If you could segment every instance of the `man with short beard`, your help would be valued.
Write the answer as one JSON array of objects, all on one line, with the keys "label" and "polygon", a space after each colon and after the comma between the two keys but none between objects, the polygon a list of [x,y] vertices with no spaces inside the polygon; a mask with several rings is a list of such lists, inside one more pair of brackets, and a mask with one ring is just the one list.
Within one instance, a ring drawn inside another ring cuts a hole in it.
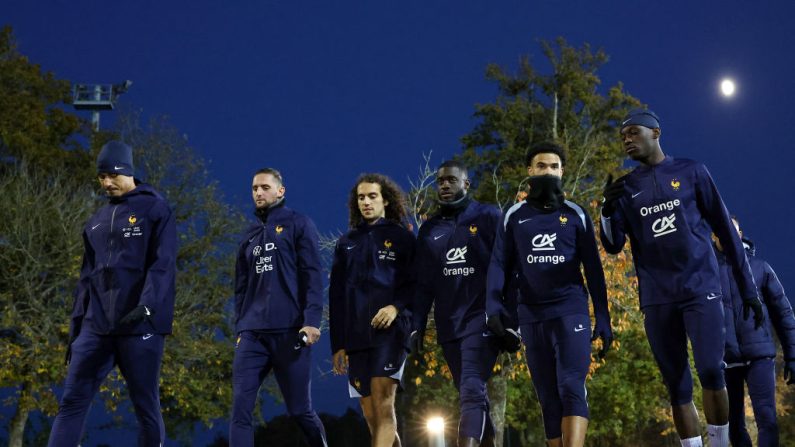
[{"label": "man with short beard", "polygon": [[[552,143],[539,143],[530,149],[526,157],[529,189],[527,197],[509,209],[499,227],[488,274],[488,313],[490,326],[502,326],[501,316],[517,313],[526,350],[527,365],[542,408],[545,433],[548,447],[580,447],[584,445],[589,415],[585,383],[591,360],[591,341],[598,337],[602,339],[600,358],[604,357],[613,340],[604,276],[591,220],[583,208],[564,198],[561,181],[566,159],[562,148]],[[503,298],[512,288],[518,286],[518,307]],[[592,339],[588,302],[589,294],[593,303],[595,322]],[[587,282],[587,290],[581,272],[582,266]]]},{"label": "man with short beard", "polygon": [[324,428],[312,405],[310,394],[311,374],[311,346],[319,340],[323,303],[322,272],[316,226],[309,218],[285,206],[285,188],[280,172],[271,168],[263,168],[255,173],[252,183],[252,197],[258,222],[249,229],[239,245],[235,279],[235,328],[237,335],[233,365],[233,406],[230,424],[230,446],[235,447],[254,446],[254,432],[252,414],[260,386],[266,375],[272,370],[284,398],[288,413],[299,426],[310,446],[323,447],[327,446]]},{"label": "man with short beard", "polygon": [[693,384],[688,357],[687,340],[691,342],[695,364],[703,392],[703,404],[711,446],[728,446],[728,400],[723,371],[724,338],[723,311],[718,265],[711,241],[711,231],[716,234],[738,281],[746,320],[752,308],[757,328],[762,325],[764,318],[762,307],[743,247],[715,184],[705,166],[692,160],[665,156],[660,145],[661,128],[658,116],[650,110],[636,109],[629,112],[621,124],[621,139],[627,154],[640,165],[614,183],[609,176],[604,192],[601,224],[601,239],[607,253],[618,254],[629,237],[638,280],[640,304],[649,343],[669,393],[676,430],[684,447],[702,447],[700,422],[692,397]]},{"label": "man with short beard", "polygon": [[456,161],[446,161],[437,170],[438,211],[419,228],[417,259],[417,289],[415,309],[413,316],[412,351],[417,355],[421,355],[423,337],[428,313],[434,304],[434,318],[438,342],[441,346],[460,396],[460,418],[458,426],[458,446],[494,446],[494,426],[489,414],[489,403],[486,391],[486,383],[491,376],[495,362],[501,348],[515,351],[520,347],[518,335],[515,331],[503,332],[498,338],[487,329],[485,316],[486,276],[496,230],[500,220],[500,212],[496,207],[479,203],[468,196],[469,182],[466,166]]}]

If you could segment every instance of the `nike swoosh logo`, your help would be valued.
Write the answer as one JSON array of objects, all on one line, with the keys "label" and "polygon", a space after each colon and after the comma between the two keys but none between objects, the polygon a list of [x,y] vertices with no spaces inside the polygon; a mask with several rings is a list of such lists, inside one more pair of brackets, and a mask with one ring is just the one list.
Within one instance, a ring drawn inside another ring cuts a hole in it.
[{"label": "nike swoosh logo", "polygon": [[91,230],[94,230],[102,224],[100,223],[101,224],[97,224],[91,227]]},{"label": "nike swoosh logo", "polygon": [[487,331],[483,331],[485,332],[482,332],[482,336],[485,337],[490,337],[491,335],[491,333]]},{"label": "nike swoosh logo", "polygon": [[298,343],[294,346],[294,350],[300,350],[302,347],[300,343]]},{"label": "nike swoosh logo", "polygon": [[711,293],[707,296],[707,300],[711,300],[715,299],[719,297],[720,296],[713,293]]},{"label": "nike swoosh logo", "polygon": [[585,327],[578,327],[580,328],[575,328],[574,331],[576,332],[580,332],[586,329]]},{"label": "nike swoosh logo", "polygon": [[155,334],[146,334],[141,337],[143,338],[141,339],[146,340],[152,337]]},{"label": "nike swoosh logo", "polygon": [[529,219],[521,219],[517,222],[520,224],[522,224],[528,221],[532,220],[532,218],[527,218]]},{"label": "nike swoosh logo", "polygon": [[644,192],[645,191],[642,191],[632,194],[631,198],[633,198],[633,199]]},{"label": "nike swoosh logo", "polygon": [[345,250],[351,250],[357,246],[358,245],[353,245],[351,246],[344,247],[347,249]]},{"label": "nike swoosh logo", "polygon": [[114,166],[114,170],[120,170],[125,168],[122,166]]},{"label": "nike swoosh logo", "polygon": [[434,238],[432,239],[436,240],[440,239],[440,238],[445,236],[445,234],[441,234],[443,235],[434,236]]},{"label": "nike swoosh logo", "polygon": [[384,367],[384,371],[388,371],[397,369],[397,367]]}]

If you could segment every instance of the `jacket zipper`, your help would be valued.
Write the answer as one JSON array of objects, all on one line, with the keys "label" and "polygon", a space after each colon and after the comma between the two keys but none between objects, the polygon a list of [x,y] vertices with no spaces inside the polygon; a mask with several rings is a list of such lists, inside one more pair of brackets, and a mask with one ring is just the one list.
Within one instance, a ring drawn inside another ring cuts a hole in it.
[{"label": "jacket zipper", "polygon": [[[115,205],[112,212],[110,227],[109,229],[108,256],[106,264],[106,268],[110,268],[110,264],[112,259],[113,243],[114,242],[113,235],[113,229],[115,218],[116,211],[119,205]],[[109,322],[111,327],[111,330],[115,329],[115,318],[114,320],[115,313],[116,297],[115,293],[111,289],[110,300],[109,316],[111,317]]]}]

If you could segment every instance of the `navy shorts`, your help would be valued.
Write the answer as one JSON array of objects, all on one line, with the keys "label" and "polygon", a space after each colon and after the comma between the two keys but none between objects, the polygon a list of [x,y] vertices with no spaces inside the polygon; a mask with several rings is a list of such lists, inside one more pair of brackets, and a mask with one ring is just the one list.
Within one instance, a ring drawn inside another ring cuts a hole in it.
[{"label": "navy shorts", "polygon": [[403,374],[407,352],[401,344],[389,343],[364,350],[360,350],[348,353],[349,394],[351,398],[368,397],[371,393],[371,379],[375,377],[388,377],[396,380],[400,389],[401,387]]},{"label": "navy shorts", "polygon": [[526,347],[526,358],[532,381],[541,405],[546,439],[555,439],[561,437],[561,425],[563,417],[574,416],[589,418],[589,412],[585,382],[591,360],[591,322],[588,314],[575,314],[544,321],[521,325],[521,334]]},{"label": "navy shorts", "polygon": [[672,303],[643,307],[645,329],[651,349],[669,392],[671,404],[675,406],[686,404],[692,401],[692,392],[693,384],[688,357],[687,342],[689,338],[693,351],[695,366],[703,389],[718,390],[725,388],[723,357],[724,353],[725,331],[722,299],[720,293],[711,293]]}]

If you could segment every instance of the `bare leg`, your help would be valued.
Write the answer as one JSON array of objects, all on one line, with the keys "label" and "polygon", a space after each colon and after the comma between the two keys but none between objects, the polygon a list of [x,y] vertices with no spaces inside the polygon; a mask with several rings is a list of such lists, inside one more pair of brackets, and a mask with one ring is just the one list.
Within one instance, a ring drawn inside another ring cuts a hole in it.
[{"label": "bare leg", "polygon": [[725,388],[718,390],[713,390],[703,389],[703,402],[705,417],[708,424],[715,425],[726,425],[729,421],[729,409],[727,388]]},{"label": "bare leg", "polygon": [[400,447],[401,443],[397,433],[397,423],[394,404],[397,387],[397,383],[394,379],[386,377],[375,377],[371,379],[371,390],[372,408],[374,412],[375,420],[372,447]]},{"label": "bare leg", "polygon": [[701,436],[700,424],[697,411],[693,402],[692,402],[677,406],[672,406],[672,410],[675,427],[680,439],[686,439]]},{"label": "bare leg", "polygon": [[588,419],[580,416],[567,416],[562,418],[562,429],[563,447],[582,447],[585,442],[586,433],[589,421]]}]

